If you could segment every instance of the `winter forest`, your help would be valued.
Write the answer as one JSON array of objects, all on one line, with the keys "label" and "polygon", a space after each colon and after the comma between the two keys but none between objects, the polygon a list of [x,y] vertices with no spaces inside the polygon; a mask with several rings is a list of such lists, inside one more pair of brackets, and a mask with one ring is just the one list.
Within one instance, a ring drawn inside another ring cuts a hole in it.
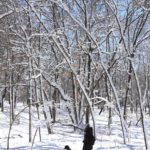
[{"label": "winter forest", "polygon": [[0,150],[63,150],[66,144],[73,150],[82,150],[84,142],[84,128],[89,124],[93,129],[93,135],[96,139],[92,150],[150,150],[150,0],[0,0]]}]

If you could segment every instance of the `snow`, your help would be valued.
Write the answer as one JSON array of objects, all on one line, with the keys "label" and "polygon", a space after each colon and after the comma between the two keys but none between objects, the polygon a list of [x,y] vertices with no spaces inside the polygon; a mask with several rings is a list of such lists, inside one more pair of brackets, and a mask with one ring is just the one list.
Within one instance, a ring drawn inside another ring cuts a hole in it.
[{"label": "snow", "polygon": [[[102,114],[98,115],[99,112],[95,107],[94,112],[95,110],[96,129],[97,135],[95,144],[92,150],[145,150],[141,124],[140,126],[140,122],[136,125],[137,120],[135,114],[130,114],[128,121],[129,126],[128,127],[129,132],[129,136],[127,140],[127,145],[123,145],[122,134],[119,118],[114,111],[113,118],[113,123],[109,130],[107,125],[108,119],[108,115],[107,111],[102,112]],[[64,110],[59,110],[57,114],[57,118],[58,122],[57,123],[51,123],[52,134],[48,135],[44,119],[41,115],[41,120],[37,119],[36,109],[32,107],[33,131],[32,136],[34,136],[35,132],[38,127],[41,127],[42,136],[42,140],[40,143],[39,136],[39,132],[37,132],[33,146],[33,150],[62,150],[65,145],[69,145],[72,150],[82,150],[83,142],[83,131],[74,132],[73,127],[69,126],[64,126],[61,124],[59,122],[66,124],[70,124],[70,120],[68,120],[68,115],[64,107]],[[10,150],[30,150],[33,144],[28,142],[28,108],[22,113],[20,115],[18,121],[15,121],[11,131],[10,142]],[[9,105],[6,106],[4,113],[0,112],[0,150],[7,149],[7,139],[9,127]],[[25,107],[20,103],[17,107],[16,114]],[[146,116],[146,123],[147,127],[150,127],[149,116]]]}]

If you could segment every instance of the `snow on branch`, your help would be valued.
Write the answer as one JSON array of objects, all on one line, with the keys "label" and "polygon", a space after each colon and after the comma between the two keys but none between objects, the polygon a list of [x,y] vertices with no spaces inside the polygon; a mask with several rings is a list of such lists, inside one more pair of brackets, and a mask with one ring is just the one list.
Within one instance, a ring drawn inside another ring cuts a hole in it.
[{"label": "snow on branch", "polygon": [[70,101],[74,98],[72,98],[66,94],[65,95],[64,91],[59,84],[53,82],[48,80],[46,77],[46,76],[43,75],[43,78],[47,81],[49,85],[57,89],[65,101]]},{"label": "snow on branch", "polygon": [[64,126],[70,126],[81,130],[84,131],[84,129],[79,127],[80,126],[78,126],[74,124],[66,124],[59,122],[57,122]]},{"label": "snow on branch", "polygon": [[35,79],[41,76],[41,73],[38,74],[31,77],[33,78],[34,79]]},{"label": "snow on branch", "polygon": [[150,8],[147,8],[143,6],[142,7],[145,11],[150,12]]},{"label": "snow on branch", "polygon": [[9,11],[5,13],[0,15],[0,19],[1,19],[13,13],[12,9],[11,11]]},{"label": "snow on branch", "polygon": [[0,29],[0,32],[4,33],[5,31]]},{"label": "snow on branch", "polygon": [[106,98],[100,97],[94,97],[90,99],[92,100],[97,99],[101,99],[93,104],[96,105],[97,105],[103,102],[106,102],[105,106],[106,105],[109,107],[114,108],[114,106],[112,102],[109,102]]}]

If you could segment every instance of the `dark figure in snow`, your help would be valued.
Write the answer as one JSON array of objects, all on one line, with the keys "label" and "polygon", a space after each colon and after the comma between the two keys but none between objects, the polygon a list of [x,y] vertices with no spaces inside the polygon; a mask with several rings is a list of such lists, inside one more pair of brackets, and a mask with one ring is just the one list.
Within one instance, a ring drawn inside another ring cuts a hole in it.
[{"label": "dark figure in snow", "polygon": [[95,142],[95,137],[93,135],[93,128],[88,125],[87,125],[84,131],[84,139],[83,144],[84,142],[83,146],[83,150],[92,150],[93,148],[93,146]]},{"label": "dark figure in snow", "polygon": [[71,150],[71,149],[67,144],[64,148],[64,150]]}]

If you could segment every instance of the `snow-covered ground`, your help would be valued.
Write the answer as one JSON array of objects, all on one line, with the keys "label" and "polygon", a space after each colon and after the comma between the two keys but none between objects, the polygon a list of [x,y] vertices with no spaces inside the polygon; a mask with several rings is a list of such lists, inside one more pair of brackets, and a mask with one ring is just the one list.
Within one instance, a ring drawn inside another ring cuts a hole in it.
[{"label": "snow-covered ground", "polygon": [[[122,134],[120,125],[119,118],[114,112],[113,117],[113,123],[109,131],[107,124],[108,120],[108,113],[104,112],[100,115],[98,115],[98,112],[95,108],[96,131],[97,136],[95,144],[93,150],[143,150],[145,149],[142,130],[140,122],[136,127],[137,120],[135,114],[130,114],[130,120],[128,120],[128,124],[130,124],[128,136],[126,145],[123,144]],[[82,150],[83,142],[83,132],[74,132],[73,127],[68,126],[64,126],[59,123],[52,124],[51,126],[52,130],[52,134],[48,135],[44,119],[38,120],[37,118],[36,109],[35,109],[32,116],[33,120],[33,128],[32,135],[34,136],[36,130],[40,125],[42,136],[42,140],[40,143],[38,131],[37,133],[33,147],[34,150],[63,150],[65,145],[69,145],[72,150]],[[10,139],[10,150],[31,150],[32,143],[28,143],[28,108],[22,113],[20,115],[20,121],[19,119],[20,125],[16,121],[12,128]],[[4,113],[0,112],[0,150],[4,150],[7,149],[7,139],[9,128],[9,116],[8,105]],[[69,118],[64,111],[61,111],[57,114],[60,122],[64,123],[68,123],[69,120],[66,120]],[[150,117],[146,115],[146,125],[149,130],[150,128]],[[150,131],[147,129],[148,133],[149,144],[150,146]],[[16,112],[21,110],[24,107],[20,105],[16,107],[20,108]]]}]

